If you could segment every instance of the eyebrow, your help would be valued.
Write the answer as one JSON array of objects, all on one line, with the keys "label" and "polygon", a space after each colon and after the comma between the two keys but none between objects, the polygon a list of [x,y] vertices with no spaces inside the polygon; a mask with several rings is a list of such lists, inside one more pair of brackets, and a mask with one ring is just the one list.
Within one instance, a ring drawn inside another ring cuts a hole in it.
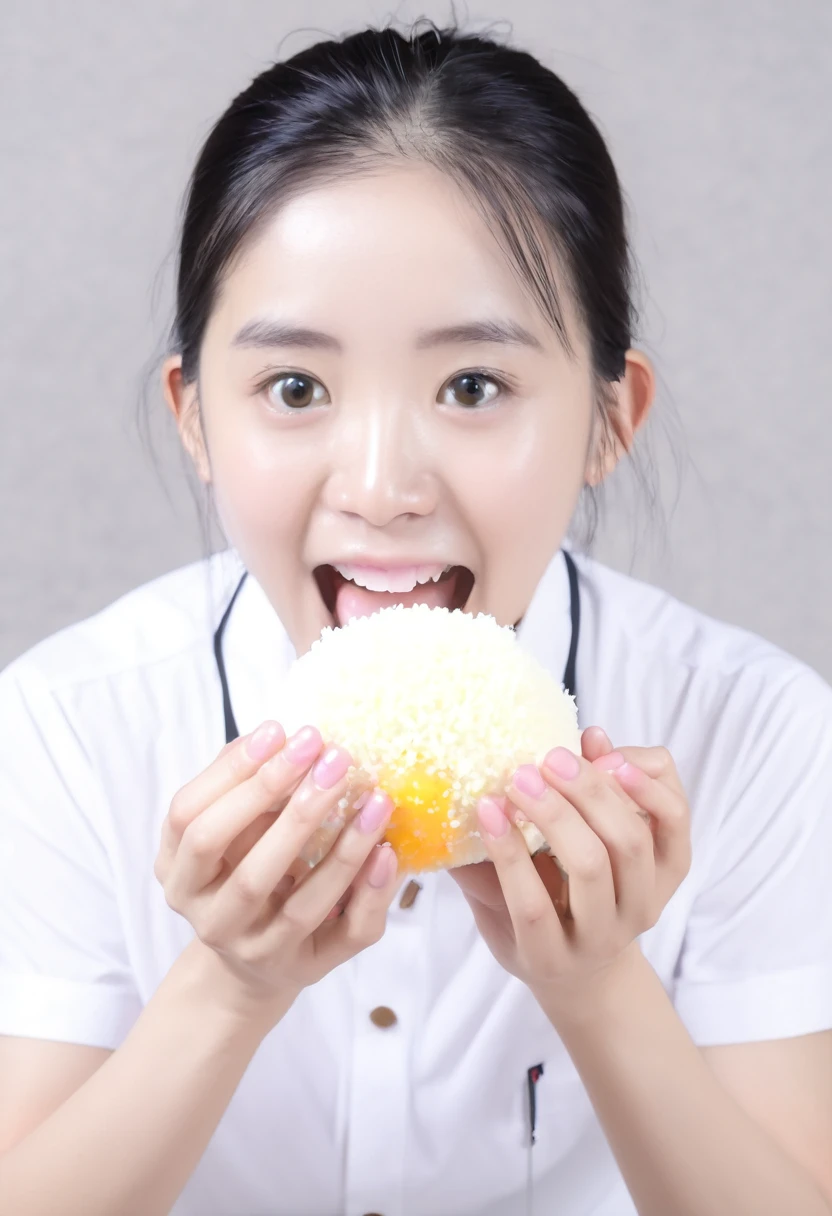
[{"label": "eyebrow", "polygon": [[[543,345],[531,332],[517,322],[497,319],[488,319],[418,331],[415,344],[417,351],[444,345],[477,344],[483,343],[526,346],[538,351],[543,351]],[[232,339],[232,346],[257,348],[292,347],[327,350],[343,354],[343,346],[335,336],[317,330],[295,325],[277,319],[258,318],[245,323]]]}]

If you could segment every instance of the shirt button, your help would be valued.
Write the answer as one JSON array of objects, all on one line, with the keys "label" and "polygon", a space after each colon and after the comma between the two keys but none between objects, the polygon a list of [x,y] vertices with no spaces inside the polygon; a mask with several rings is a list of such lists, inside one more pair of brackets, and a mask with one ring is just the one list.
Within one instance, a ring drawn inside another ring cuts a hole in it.
[{"label": "shirt button", "polygon": [[422,887],[417,881],[411,880],[408,884],[403,893],[399,902],[399,907],[404,910],[412,907]]},{"label": "shirt button", "polygon": [[[398,1020],[396,1015],[391,1008],[383,1006],[379,1006],[372,1011],[369,1016],[374,1025],[380,1028],[388,1028],[396,1024]],[[368,1216],[374,1216],[374,1214],[368,1214]]]}]

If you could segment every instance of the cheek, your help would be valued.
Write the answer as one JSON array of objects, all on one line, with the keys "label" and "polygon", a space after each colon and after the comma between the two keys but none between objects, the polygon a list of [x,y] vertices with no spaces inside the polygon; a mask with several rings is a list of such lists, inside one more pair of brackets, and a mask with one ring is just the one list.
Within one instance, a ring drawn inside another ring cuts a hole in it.
[{"label": "cheek", "polygon": [[[519,556],[519,550],[547,552],[559,544],[574,510],[584,479],[585,446],[582,436],[555,427],[550,418],[545,425],[527,425],[521,434],[494,436],[496,441],[465,452],[465,460],[457,460],[446,474],[469,522],[492,557],[501,551],[504,557]],[[460,443],[459,454],[466,449]]]},{"label": "cheek", "polygon": [[259,537],[290,542],[300,534],[314,485],[314,463],[298,452],[282,437],[240,427],[218,427],[210,440],[213,492],[218,516],[229,539],[244,552],[251,549]]}]

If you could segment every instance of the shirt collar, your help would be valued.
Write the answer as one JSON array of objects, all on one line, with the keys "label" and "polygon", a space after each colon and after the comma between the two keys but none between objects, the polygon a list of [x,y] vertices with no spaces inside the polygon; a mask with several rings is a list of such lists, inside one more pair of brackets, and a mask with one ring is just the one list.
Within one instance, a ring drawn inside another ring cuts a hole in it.
[{"label": "shirt collar", "polygon": [[[233,713],[240,734],[244,735],[255,729],[262,721],[275,716],[279,690],[296,653],[288,634],[258,581],[249,572],[228,618],[222,640],[223,657]],[[558,551],[544,572],[517,630],[518,643],[548,670],[558,683],[562,682],[571,639],[570,593],[567,567],[562,551]],[[231,563],[242,576],[243,565],[232,551]]]}]

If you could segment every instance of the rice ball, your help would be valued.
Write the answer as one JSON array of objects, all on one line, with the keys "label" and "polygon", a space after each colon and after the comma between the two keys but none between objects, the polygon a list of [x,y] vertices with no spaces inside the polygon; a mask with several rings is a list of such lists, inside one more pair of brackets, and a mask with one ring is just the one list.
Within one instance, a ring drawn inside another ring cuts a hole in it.
[{"label": "rice ball", "polygon": [[[513,628],[499,625],[493,616],[421,605],[388,607],[334,629],[325,627],[319,639],[291,666],[281,692],[278,715],[288,735],[305,724],[316,725],[326,741],[342,745],[353,757],[349,788],[338,809],[310,841],[302,857],[313,866],[327,853],[361,795],[376,784],[388,792],[396,805],[385,835],[397,855],[400,873],[445,869],[488,859],[478,828],[476,805],[482,795],[503,796],[519,764],[540,763],[548,751],[559,744],[580,755],[580,736],[575,701],[519,643]],[[519,826],[531,854],[548,847],[540,832],[529,821]]]}]

